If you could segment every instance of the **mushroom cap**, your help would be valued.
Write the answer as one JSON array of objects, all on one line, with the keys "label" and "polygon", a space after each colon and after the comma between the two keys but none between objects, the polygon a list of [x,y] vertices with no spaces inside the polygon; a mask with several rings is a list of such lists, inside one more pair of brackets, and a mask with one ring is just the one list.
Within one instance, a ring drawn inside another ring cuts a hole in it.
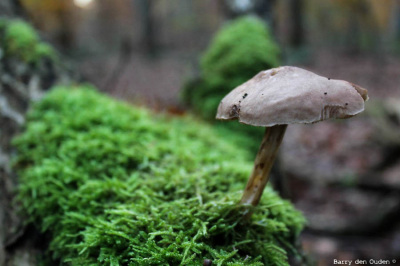
[{"label": "mushroom cap", "polygon": [[218,108],[216,119],[223,120],[230,120],[237,119],[242,123],[257,126],[269,127],[276,125],[299,123],[305,124],[318,122],[331,118],[349,118],[356,115],[364,110],[364,101],[368,100],[367,90],[349,82],[341,80],[335,80],[317,75],[309,71],[300,68],[288,66],[285,66],[260,72],[248,81],[234,89],[222,99]]}]

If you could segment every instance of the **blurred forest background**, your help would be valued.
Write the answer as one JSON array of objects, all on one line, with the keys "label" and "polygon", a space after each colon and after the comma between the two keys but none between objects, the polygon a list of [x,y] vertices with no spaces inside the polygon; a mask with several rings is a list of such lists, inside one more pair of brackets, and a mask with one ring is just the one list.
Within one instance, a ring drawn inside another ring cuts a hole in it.
[{"label": "blurred forest background", "polygon": [[176,105],[182,83],[196,71],[198,57],[208,46],[213,35],[227,20],[249,13],[257,14],[268,23],[282,51],[283,65],[304,65],[320,74],[349,80],[367,88],[372,88],[371,97],[382,97],[390,95],[399,84],[398,65],[394,56],[400,52],[398,43],[400,36],[399,1],[353,0],[326,1],[306,0],[265,1],[261,0],[200,1],[171,0],[134,1],[120,0],[111,1],[101,0],[83,0],[67,1],[45,0],[21,0],[25,15],[43,34],[45,38],[55,45],[65,54],[77,61],[79,69],[88,80],[104,90],[120,98],[135,100],[141,97],[154,107]]},{"label": "blurred forest background", "polygon": [[190,81],[201,78],[202,69],[199,60],[208,48],[214,35],[231,20],[247,15],[258,16],[268,27],[273,40],[279,48],[280,65],[292,65],[302,67],[324,76],[347,80],[368,89],[370,98],[365,113],[348,121],[330,121],[308,126],[295,124],[289,127],[281,149],[279,164],[275,174],[285,181],[279,186],[282,194],[294,202],[297,208],[304,212],[310,223],[300,239],[304,249],[318,265],[331,265],[334,259],[400,259],[400,14],[400,2],[395,0],[191,0],[24,0],[16,1],[0,0],[0,14],[4,16],[19,16],[29,21],[40,32],[41,37],[53,45],[73,67],[73,71],[80,73],[80,79],[94,84],[102,91],[119,99],[181,116],[190,110],[190,106],[182,100],[182,90]]}]

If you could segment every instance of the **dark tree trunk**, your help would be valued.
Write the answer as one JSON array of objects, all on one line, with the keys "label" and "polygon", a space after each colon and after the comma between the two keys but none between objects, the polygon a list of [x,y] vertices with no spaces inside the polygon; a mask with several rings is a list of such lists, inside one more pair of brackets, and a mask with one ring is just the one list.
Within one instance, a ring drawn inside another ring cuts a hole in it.
[{"label": "dark tree trunk", "polygon": [[[1,103],[0,114],[0,123],[1,127],[0,136],[0,266],[6,265],[6,261],[10,261],[11,256],[7,250],[7,246],[11,235],[10,229],[14,223],[19,223],[14,210],[11,206],[12,202],[14,185],[13,182],[15,178],[9,167],[11,150],[10,143],[11,137],[18,132],[19,122],[23,117],[16,113],[9,113],[9,116],[4,115],[5,111],[10,110],[5,93],[5,89],[2,83],[0,81],[0,99]],[[20,3],[18,0],[0,0],[0,16],[5,17],[17,17],[22,16],[22,11]],[[0,59],[0,77],[3,76],[2,59]]]},{"label": "dark tree trunk", "polygon": [[24,15],[23,8],[22,10],[21,4],[19,0],[1,0],[0,3],[0,16],[10,16],[8,17],[22,16]]},{"label": "dark tree trunk", "polygon": [[290,5],[292,21],[292,26],[290,38],[290,44],[294,47],[300,47],[304,42],[304,38],[303,17],[302,19],[303,11],[303,1],[301,0],[291,0]]},{"label": "dark tree trunk", "polygon": [[400,6],[398,3],[396,7],[397,8],[396,17],[396,36],[400,41]]},{"label": "dark tree trunk", "polygon": [[[26,62],[4,52],[8,45],[4,41],[4,31],[0,31],[0,51],[2,51],[0,58],[0,168],[0,266],[23,265],[32,266],[37,264],[36,259],[41,251],[40,243],[43,239],[38,241],[37,236],[42,237],[33,227],[25,227],[24,218],[19,215],[14,199],[18,181],[17,176],[11,165],[12,158],[15,153],[11,141],[21,130],[25,120],[25,114],[31,102],[40,98],[44,91],[50,88],[53,84],[58,83],[68,84],[73,73],[60,66],[59,62],[44,58],[38,60],[34,66]],[[26,17],[24,12],[18,0],[0,0],[0,16],[7,18],[22,18]]]},{"label": "dark tree trunk", "polygon": [[156,53],[157,47],[156,47],[155,28],[154,21],[152,13],[154,2],[154,0],[139,0],[140,9],[142,17],[142,39],[144,47],[146,51],[149,55],[153,55]]}]

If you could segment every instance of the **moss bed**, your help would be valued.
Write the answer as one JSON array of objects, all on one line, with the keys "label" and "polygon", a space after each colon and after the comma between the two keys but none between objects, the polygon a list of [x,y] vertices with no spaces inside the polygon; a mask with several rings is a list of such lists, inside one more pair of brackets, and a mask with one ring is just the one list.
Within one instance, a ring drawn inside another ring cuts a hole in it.
[{"label": "moss bed", "polygon": [[232,134],[223,139],[213,128],[190,117],[176,118],[151,113],[146,110],[115,101],[86,85],[77,87],[58,87],[53,90],[29,112],[25,132],[13,140],[18,152],[14,165],[20,176],[19,199],[23,210],[37,227],[51,236],[47,257],[64,265],[203,265],[204,258],[211,260],[213,265],[288,265],[288,251],[296,253],[293,243],[304,226],[304,217],[287,201],[283,200],[268,187],[249,224],[241,221],[243,210],[237,204],[251,168],[252,154],[238,144],[241,139]]},{"label": "moss bed", "polygon": [[267,25],[259,18],[251,16],[246,16],[234,20],[228,23],[217,32],[210,45],[201,58],[200,63],[200,69],[201,71],[199,79],[188,82],[184,87],[182,93],[183,101],[190,106],[200,115],[204,118],[214,120],[216,111],[219,103],[224,96],[237,86],[245,82],[263,70],[269,69],[280,65],[280,49],[274,40]]},{"label": "moss bed", "polygon": [[22,61],[26,63],[37,64],[41,59],[46,58],[53,61],[57,60],[57,54],[53,48],[49,44],[42,42],[34,29],[27,23],[21,20],[17,19],[12,20],[0,18],[0,48],[4,50],[5,55]]},{"label": "moss bed", "polygon": [[[213,122],[214,121],[218,105],[224,96],[237,86],[245,82],[263,70],[269,69],[280,65],[280,48],[274,40],[267,25],[259,18],[252,16],[245,16],[229,22],[217,32],[210,45],[201,58],[200,63],[200,68],[201,72],[199,77],[186,83],[182,90],[182,99],[184,103],[191,107],[194,112],[203,118]],[[234,122],[230,123],[219,123],[217,127],[224,127],[235,133],[242,132],[242,138],[246,139],[247,146],[252,152],[257,152],[261,140],[264,132],[263,128],[251,127]]]}]

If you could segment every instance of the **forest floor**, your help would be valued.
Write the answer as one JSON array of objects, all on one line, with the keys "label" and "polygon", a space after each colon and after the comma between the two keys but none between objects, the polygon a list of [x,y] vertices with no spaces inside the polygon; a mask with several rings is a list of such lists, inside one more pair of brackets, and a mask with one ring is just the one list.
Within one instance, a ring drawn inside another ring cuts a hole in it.
[{"label": "forest floor", "polygon": [[[179,94],[184,82],[197,73],[196,59],[192,55],[184,56],[174,53],[169,53],[152,58],[139,54],[132,54],[122,67],[118,69],[121,62],[118,55],[105,57],[88,58],[79,64],[79,70],[87,79],[101,89],[114,97],[136,102],[144,101],[146,105],[155,108],[164,108],[180,105]],[[397,57],[359,54],[335,53],[324,51],[314,52],[307,64],[294,64],[297,66],[305,68],[318,74],[336,79],[345,79],[368,89],[369,94],[372,99],[377,98],[400,97],[400,62]],[[117,78],[112,74],[117,68]]]},{"label": "forest floor", "polygon": [[[400,265],[400,87],[400,61],[396,57],[339,53],[333,54],[321,51],[312,55],[302,67],[328,77],[347,80],[368,89],[371,101],[367,102],[365,114],[343,121],[327,121],[313,125],[292,125],[288,129],[282,145],[280,158],[282,171],[289,192],[288,197],[305,215],[310,223],[301,236],[301,243],[306,253],[316,261],[318,266],[333,265],[333,260],[380,259],[397,260],[390,265]],[[179,100],[180,91],[184,82],[197,74],[196,64],[197,60],[193,55],[181,55],[172,53],[152,58],[137,54],[133,54],[121,63],[120,56],[88,58],[76,64],[86,80],[94,84],[102,91],[124,101],[147,106],[158,111],[167,111],[177,115],[186,112],[184,105]],[[35,254],[34,250],[28,252],[13,247],[24,245],[29,249],[36,248],[34,239],[42,237],[31,226],[20,232],[26,235],[29,243],[19,243],[20,234],[10,241],[8,248],[16,259],[30,261],[29,254]],[[13,185],[6,179],[0,186],[0,209],[5,208],[4,214],[9,215],[10,200],[11,196],[1,190],[12,191]],[[377,110],[385,115],[377,118],[372,115]],[[9,222],[19,224],[18,217],[14,217]],[[3,228],[13,228],[8,224],[4,224]],[[2,249],[0,245],[0,258]]]},{"label": "forest floor", "polygon": [[[382,134],[379,127],[369,115],[365,115],[343,122],[325,122],[310,126],[297,125],[289,127],[281,151],[283,173],[286,177],[292,201],[304,212],[310,224],[303,234],[301,240],[305,251],[318,262],[317,265],[332,265],[334,259],[382,259],[397,260],[400,266],[400,226],[398,222],[400,210],[400,148],[389,141],[380,142],[376,137]],[[87,80],[93,83],[103,91],[117,98],[137,104],[145,105],[156,110],[163,110],[180,113],[185,110],[179,99],[179,94],[184,82],[197,74],[196,57],[169,54],[152,58],[137,54],[133,54],[122,63],[118,56],[103,58],[88,59],[79,63],[79,70]],[[305,64],[297,65],[316,73],[330,78],[347,80],[368,89],[371,101],[367,105],[377,102],[384,103],[388,99],[400,99],[400,61],[396,57],[373,54],[368,55],[319,51],[312,54]],[[400,110],[396,119],[400,118]],[[395,124],[400,125],[400,119]]]}]

